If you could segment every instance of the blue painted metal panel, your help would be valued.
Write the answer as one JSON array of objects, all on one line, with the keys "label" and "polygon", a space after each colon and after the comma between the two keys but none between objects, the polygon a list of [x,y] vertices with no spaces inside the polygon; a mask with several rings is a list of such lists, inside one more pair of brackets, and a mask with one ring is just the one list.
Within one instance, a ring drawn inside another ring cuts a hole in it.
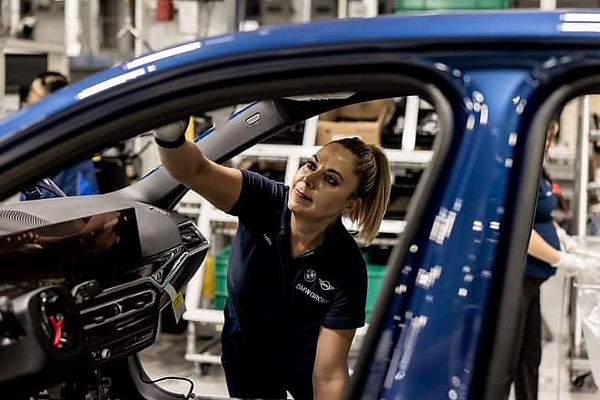
[{"label": "blue painted metal panel", "polygon": [[485,307],[502,223],[512,161],[518,138],[516,133],[522,111],[534,88],[530,70],[505,70],[501,71],[462,71],[469,83],[462,86],[465,97],[464,111],[469,115],[463,133],[456,136],[460,142],[448,168],[449,174],[445,179],[436,215],[430,215],[430,220],[423,221],[423,227],[406,262],[396,290],[392,311],[388,317],[385,331],[380,337],[376,356],[364,394],[364,398],[427,400],[441,398],[466,399],[471,382],[477,348],[486,311]]},{"label": "blue painted metal panel", "polygon": [[[407,45],[425,40],[435,42],[441,40],[457,45],[470,43],[474,40],[491,39],[502,41],[513,39],[573,40],[578,39],[592,39],[597,45],[600,40],[600,33],[593,28],[593,12],[578,11],[575,17],[565,18],[565,12],[495,11],[481,14],[470,12],[412,15],[395,15],[366,19],[353,19],[325,21],[285,26],[268,26],[252,32],[240,32],[186,43],[155,52],[120,64],[110,69],[93,75],[75,83],[38,103],[0,121],[0,140],[84,99],[135,80],[143,80],[183,66],[199,65],[210,60],[221,60],[238,55],[269,51],[288,51],[306,47],[339,44],[354,44],[362,42],[404,41]],[[565,19],[586,20],[586,14],[592,22],[565,22]],[[449,44],[444,44],[439,49],[448,49]]]}]

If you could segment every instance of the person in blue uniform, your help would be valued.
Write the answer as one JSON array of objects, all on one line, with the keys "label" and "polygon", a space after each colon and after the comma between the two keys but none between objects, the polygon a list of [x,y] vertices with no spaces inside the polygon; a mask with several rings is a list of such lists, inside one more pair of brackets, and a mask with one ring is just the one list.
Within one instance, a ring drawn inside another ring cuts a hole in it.
[{"label": "person in blue uniform", "polygon": [[[545,170],[543,170],[538,190],[536,211],[525,264],[521,292],[521,298],[516,319],[513,353],[513,360],[505,380],[503,398],[508,400],[511,384],[514,383],[515,400],[536,400],[538,396],[539,369],[542,353],[542,320],[540,300],[540,287],[548,279],[554,275],[559,268],[564,270],[567,274],[572,275],[591,266],[586,265],[586,260],[566,251],[564,243],[572,243],[574,239],[567,235],[553,219],[552,213],[559,205],[559,197],[553,188],[553,184]],[[552,145],[558,132],[559,126],[557,120],[553,120],[550,124],[547,132],[545,156]]]},{"label": "person in blue uniform", "polygon": [[[92,160],[86,159],[68,167],[50,178],[67,196],[75,196],[99,194],[99,189],[94,164]],[[44,71],[37,76],[32,82],[29,88],[26,99],[26,105],[30,105],[39,101],[54,92],[68,85],[70,80],[64,75],[55,71]],[[42,188],[37,194],[39,198],[56,197],[56,194],[50,192]],[[21,198],[25,201],[28,197],[22,194]]]},{"label": "person in blue uniform", "polygon": [[358,238],[365,243],[371,242],[377,233],[389,200],[391,177],[388,159],[380,147],[366,143],[358,138],[347,138],[331,142],[324,146],[297,171],[290,186],[268,179],[258,173],[221,166],[204,157],[199,148],[184,136],[186,121],[156,129],[155,136],[161,161],[172,176],[207,199],[218,208],[238,217],[238,230],[232,245],[228,269],[228,297],[222,334],[222,362],[230,395],[236,398],[286,399],[286,390],[296,399],[336,400],[341,398],[348,376],[348,353],[356,329],[364,325],[367,284],[366,264],[356,240],[341,223],[344,215],[359,226]]}]

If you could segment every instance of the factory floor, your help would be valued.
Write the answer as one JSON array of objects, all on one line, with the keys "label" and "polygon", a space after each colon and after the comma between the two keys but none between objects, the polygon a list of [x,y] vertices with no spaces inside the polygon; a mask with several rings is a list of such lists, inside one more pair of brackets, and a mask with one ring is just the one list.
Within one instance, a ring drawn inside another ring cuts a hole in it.
[{"label": "factory floor", "polygon": [[[600,395],[592,381],[586,379],[582,388],[575,390],[569,381],[568,360],[565,355],[568,349],[567,338],[567,323],[562,311],[564,279],[559,276],[551,279],[544,284],[542,291],[542,304],[543,314],[549,329],[554,339],[544,345],[542,364],[540,370],[539,395],[538,400],[585,400],[600,399]],[[141,355],[142,363],[149,376],[154,379],[166,376],[180,376],[189,378],[195,383],[194,391],[198,397],[228,398],[222,368],[218,365],[211,365],[204,375],[194,363],[185,360],[186,342],[186,334],[160,334],[157,343],[150,348],[143,351]],[[183,381],[171,380],[162,382],[158,385],[173,392],[186,393],[189,389],[189,384]]]}]

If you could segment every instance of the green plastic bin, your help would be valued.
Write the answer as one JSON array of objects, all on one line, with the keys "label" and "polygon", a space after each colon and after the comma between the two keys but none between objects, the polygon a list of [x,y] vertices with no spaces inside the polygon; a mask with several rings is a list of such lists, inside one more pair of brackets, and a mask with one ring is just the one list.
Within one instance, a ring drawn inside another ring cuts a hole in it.
[{"label": "green plastic bin", "polygon": [[223,295],[215,294],[214,301],[214,309],[221,310],[223,310],[225,307],[226,302],[227,298],[227,295]]},{"label": "green plastic bin", "polygon": [[214,305],[215,309],[223,310],[227,299],[227,269],[230,252],[230,247],[227,247],[217,253],[214,258],[215,272],[215,290]]},{"label": "green plastic bin", "polygon": [[411,12],[438,11],[465,10],[503,9],[510,8],[510,0],[396,0],[396,13]]},{"label": "green plastic bin", "polygon": [[366,305],[365,309],[367,322],[369,322],[372,313],[385,276],[386,272],[386,265],[368,264],[367,265],[368,285],[367,292]]}]

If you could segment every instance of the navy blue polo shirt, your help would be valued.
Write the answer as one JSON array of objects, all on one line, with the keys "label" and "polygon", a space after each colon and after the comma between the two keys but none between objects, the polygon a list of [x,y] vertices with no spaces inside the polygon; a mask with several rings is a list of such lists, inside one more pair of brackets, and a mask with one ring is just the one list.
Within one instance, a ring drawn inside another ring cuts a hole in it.
[{"label": "navy blue polo shirt", "polygon": [[289,188],[283,184],[253,172],[243,171],[243,184],[239,198],[229,213],[238,217],[238,230],[232,244],[227,275],[228,299],[225,314],[249,344],[264,347],[275,353],[282,345],[287,353],[314,354],[320,325],[331,329],[352,329],[364,326],[367,285],[366,264],[355,240],[347,231],[340,219],[333,227],[319,247],[296,258],[292,258],[290,252],[290,221],[291,213],[287,206]]},{"label": "navy blue polo shirt", "polygon": [[[558,202],[557,196],[553,193],[551,184],[546,178],[542,177],[538,191],[537,203],[534,220],[533,229],[547,242],[556,249],[560,251],[560,242],[553,221],[551,213],[556,209]],[[556,273],[556,268],[545,262],[528,254],[525,265],[525,276],[542,279],[548,278]]]}]

